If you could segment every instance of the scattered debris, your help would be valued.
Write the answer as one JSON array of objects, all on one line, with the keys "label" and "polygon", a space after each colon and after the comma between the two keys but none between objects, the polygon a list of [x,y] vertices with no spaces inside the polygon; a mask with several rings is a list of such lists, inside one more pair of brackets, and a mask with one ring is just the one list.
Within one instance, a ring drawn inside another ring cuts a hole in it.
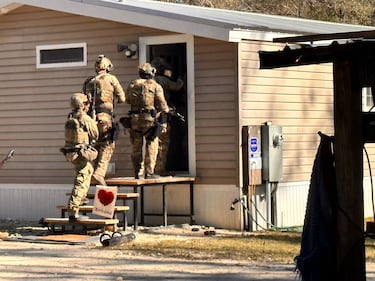
[{"label": "scattered debris", "polygon": [[113,232],[111,236],[109,233],[104,233],[100,235],[100,241],[102,245],[106,247],[109,246],[119,245],[122,244],[127,243],[134,240],[136,237],[137,236],[133,233],[129,233]]}]

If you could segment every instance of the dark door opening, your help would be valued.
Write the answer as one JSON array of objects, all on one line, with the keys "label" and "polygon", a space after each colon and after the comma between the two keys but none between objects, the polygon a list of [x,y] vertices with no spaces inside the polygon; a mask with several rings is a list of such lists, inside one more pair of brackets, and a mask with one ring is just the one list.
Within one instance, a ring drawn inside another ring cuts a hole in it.
[{"label": "dark door opening", "polygon": [[154,58],[159,57],[163,58],[167,63],[173,67],[173,74],[172,79],[181,78],[184,82],[184,87],[177,92],[173,92],[168,102],[170,106],[174,106],[177,112],[181,114],[185,117],[185,124],[176,118],[172,118],[170,123],[171,133],[170,142],[167,160],[167,170],[174,172],[189,173],[188,148],[188,132],[187,87],[186,83],[187,79],[186,43],[172,43],[174,44],[150,45],[148,47],[148,61],[152,61]]}]

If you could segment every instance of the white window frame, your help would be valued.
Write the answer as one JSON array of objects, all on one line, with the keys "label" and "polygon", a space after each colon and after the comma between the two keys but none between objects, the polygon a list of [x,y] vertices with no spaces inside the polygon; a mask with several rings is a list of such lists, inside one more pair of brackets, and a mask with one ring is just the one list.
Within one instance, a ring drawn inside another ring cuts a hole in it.
[{"label": "white window frame", "polygon": [[[51,45],[44,45],[36,46],[36,67],[39,68],[43,68],[70,67],[87,66],[87,44],[83,42],[81,43],[57,44]],[[79,62],[68,62],[48,63],[42,63],[40,62],[41,56],[41,51],[48,50],[67,49],[70,48],[82,48],[83,50],[83,60]]]}]

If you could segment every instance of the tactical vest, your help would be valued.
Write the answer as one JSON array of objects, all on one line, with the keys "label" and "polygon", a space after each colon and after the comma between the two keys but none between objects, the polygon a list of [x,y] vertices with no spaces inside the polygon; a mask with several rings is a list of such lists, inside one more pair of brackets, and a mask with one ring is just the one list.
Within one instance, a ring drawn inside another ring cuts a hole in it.
[{"label": "tactical vest", "polygon": [[126,93],[127,102],[131,104],[131,111],[138,111],[155,110],[154,104],[155,94],[155,84],[150,80],[141,79],[137,79],[130,84]]},{"label": "tactical vest", "polygon": [[69,117],[65,124],[65,146],[72,147],[76,147],[77,145],[84,144],[89,144],[89,137],[88,132],[86,128],[77,118],[73,117]]},{"label": "tactical vest", "polygon": [[90,82],[92,89],[92,96],[95,96],[95,105],[98,112],[102,110],[109,113],[113,111],[114,95],[113,97],[114,88],[112,79],[110,74],[104,73],[105,74],[100,74],[98,75],[94,78]]}]

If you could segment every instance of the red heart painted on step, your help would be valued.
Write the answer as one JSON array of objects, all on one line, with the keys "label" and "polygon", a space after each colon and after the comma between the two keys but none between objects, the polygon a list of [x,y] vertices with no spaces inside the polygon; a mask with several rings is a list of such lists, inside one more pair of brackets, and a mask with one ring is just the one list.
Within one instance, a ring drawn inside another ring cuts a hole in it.
[{"label": "red heart painted on step", "polygon": [[113,192],[111,191],[107,191],[103,189],[101,189],[100,191],[99,189],[98,195],[99,201],[105,206],[109,205],[112,201],[113,203],[114,197],[115,197]]}]

